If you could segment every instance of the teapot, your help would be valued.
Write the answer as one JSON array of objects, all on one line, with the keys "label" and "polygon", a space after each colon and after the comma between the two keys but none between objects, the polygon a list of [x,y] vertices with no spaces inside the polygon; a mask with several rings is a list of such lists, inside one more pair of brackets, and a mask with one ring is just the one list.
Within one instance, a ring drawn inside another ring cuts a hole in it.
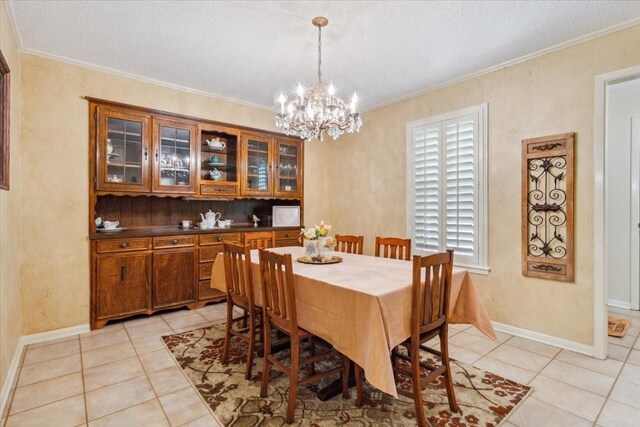
[{"label": "teapot", "polygon": [[213,226],[215,225],[217,221],[221,218],[221,213],[217,212],[213,213],[210,209],[205,215],[201,214],[202,221]]},{"label": "teapot", "polygon": [[209,171],[209,174],[211,178],[215,181],[219,181],[222,180],[223,174],[224,173],[216,168],[213,168],[215,169]]},{"label": "teapot", "polygon": [[205,140],[205,142],[208,146],[213,148],[216,149],[223,149],[226,147],[226,143],[218,138],[213,138],[209,140]]}]

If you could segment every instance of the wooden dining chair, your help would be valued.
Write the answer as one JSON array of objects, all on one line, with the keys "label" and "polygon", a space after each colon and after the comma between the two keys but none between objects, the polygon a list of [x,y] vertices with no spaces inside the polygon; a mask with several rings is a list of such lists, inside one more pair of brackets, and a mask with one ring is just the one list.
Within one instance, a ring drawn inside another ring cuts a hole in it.
[{"label": "wooden dining chair", "polygon": [[275,247],[275,239],[273,231],[263,231],[261,232],[250,232],[244,233],[244,243],[250,247],[250,249],[256,249],[271,248]]},{"label": "wooden dining chair", "polygon": [[[449,405],[452,412],[460,412],[455,396],[449,361],[448,348],[448,311],[451,287],[453,251],[422,257],[413,256],[412,304],[410,321],[411,329],[411,337],[392,350],[392,363],[395,376],[404,375],[411,378],[411,393],[399,388],[398,392],[413,398],[419,427],[427,427],[423,406],[422,385],[436,380],[440,375],[444,376]],[[356,387],[357,391],[356,406],[361,406],[364,399],[362,388],[362,369],[356,366]],[[439,367],[420,360],[420,350],[437,355],[442,360]],[[424,343],[439,335],[440,351],[427,347]],[[420,376],[422,368],[429,372],[422,382]],[[409,362],[409,367],[404,363],[399,363],[400,359]],[[400,352],[400,346],[405,347],[406,352]]]},{"label": "wooden dining chair", "polygon": [[[252,278],[250,247],[226,242],[223,245],[223,255],[227,293],[227,316],[226,331],[221,363],[225,366],[228,362],[230,342],[232,337],[237,337],[248,343],[245,378],[250,379],[252,375],[252,367],[256,344],[256,338],[260,339],[261,327],[262,309],[254,304],[254,294]],[[244,315],[233,318],[234,305],[244,310]],[[241,322],[239,330],[234,328],[234,324],[237,325]]]},{"label": "wooden dining chair", "polygon": [[388,237],[376,237],[375,248],[375,256],[380,257],[396,259],[410,260],[411,246],[411,239]]},{"label": "wooden dining chair", "polygon": [[335,238],[336,242],[336,246],[335,250],[341,252],[356,254],[363,254],[363,246],[364,236],[338,235],[336,235]]},{"label": "wooden dining chair", "polygon": [[[315,346],[323,343],[316,343],[315,338],[310,332],[298,327],[294,285],[291,255],[260,250],[260,266],[263,303],[264,335],[264,362],[260,396],[264,398],[267,394],[271,366],[287,375],[290,381],[286,419],[286,423],[292,423],[294,418],[297,390],[298,386],[316,382],[327,376],[339,373],[342,375],[342,392],[343,398],[349,398],[348,386],[349,368],[349,359],[331,348],[320,354],[316,354]],[[286,366],[272,354],[271,331],[272,327],[290,336],[291,349],[290,354],[290,368]],[[339,355],[342,359],[342,365],[322,372],[315,372],[314,363]],[[305,338],[309,343],[310,356],[305,360],[300,360],[300,344]],[[300,363],[308,367],[309,376],[299,380]]]}]

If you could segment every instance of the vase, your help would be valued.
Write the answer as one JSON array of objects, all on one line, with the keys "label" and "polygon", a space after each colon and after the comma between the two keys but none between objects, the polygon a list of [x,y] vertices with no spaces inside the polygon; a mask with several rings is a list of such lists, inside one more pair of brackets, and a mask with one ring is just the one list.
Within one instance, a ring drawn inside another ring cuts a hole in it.
[{"label": "vase", "polygon": [[331,260],[333,256],[333,247],[328,245],[327,243],[331,243],[334,241],[327,237],[318,237],[318,246],[319,258],[320,258],[326,261]]},{"label": "vase", "polygon": [[317,259],[319,256],[318,244],[318,240],[312,240],[304,239],[305,254],[308,259],[311,260]]}]

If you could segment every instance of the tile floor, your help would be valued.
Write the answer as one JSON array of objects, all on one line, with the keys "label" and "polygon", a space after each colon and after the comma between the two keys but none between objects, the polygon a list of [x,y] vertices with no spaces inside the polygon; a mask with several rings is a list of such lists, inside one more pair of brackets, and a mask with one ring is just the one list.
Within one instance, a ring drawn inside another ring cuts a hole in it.
[{"label": "tile floor", "polygon": [[[21,368],[0,426],[117,426],[134,425],[157,426],[218,426],[197,393],[187,381],[159,339],[162,335],[199,328],[224,319],[226,307],[223,303],[193,311],[183,310],[116,323],[97,331],[29,346],[24,353]],[[506,420],[505,427],[580,426],[639,426],[640,409],[640,312],[611,309],[611,314],[632,319],[632,326],[624,339],[609,338],[610,358],[604,361],[506,334],[498,333],[498,342],[493,342],[469,325],[451,325],[450,351],[453,357],[481,368],[534,387],[533,394]]]}]

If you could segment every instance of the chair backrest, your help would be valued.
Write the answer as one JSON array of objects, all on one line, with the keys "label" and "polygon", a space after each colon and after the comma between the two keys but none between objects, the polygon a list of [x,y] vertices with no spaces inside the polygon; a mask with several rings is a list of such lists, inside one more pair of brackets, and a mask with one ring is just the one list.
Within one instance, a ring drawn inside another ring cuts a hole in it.
[{"label": "chair backrest", "polygon": [[411,239],[388,237],[376,237],[375,250],[375,254],[376,258],[381,256],[385,258],[399,259],[410,260],[411,244]]},{"label": "chair backrest", "polygon": [[336,242],[336,246],[335,250],[341,252],[356,254],[363,254],[363,246],[364,236],[338,235],[336,235],[335,238]]},{"label": "chair backrest", "polygon": [[254,306],[254,299],[251,262],[250,250],[249,246],[225,242],[223,245],[223,254],[225,274],[225,279],[228,298],[232,299],[234,302],[239,303],[246,307],[251,308]]},{"label": "chair backrest", "polygon": [[256,249],[271,248],[275,247],[275,242],[274,233],[271,231],[264,231],[260,232],[252,232],[244,233],[244,243],[250,247],[250,249]]},{"label": "chair backrest", "polygon": [[280,328],[290,333],[292,338],[294,334],[297,334],[297,317],[293,276],[292,259],[290,254],[280,254],[262,249],[259,251],[260,257],[260,262],[261,282],[263,299],[264,315],[269,317],[274,324]]},{"label": "chair backrest", "polygon": [[424,256],[413,256],[413,263],[412,302],[411,323],[412,337],[417,336],[422,333],[430,331],[446,323],[450,297],[453,259],[453,250],[448,250],[447,252]]}]

